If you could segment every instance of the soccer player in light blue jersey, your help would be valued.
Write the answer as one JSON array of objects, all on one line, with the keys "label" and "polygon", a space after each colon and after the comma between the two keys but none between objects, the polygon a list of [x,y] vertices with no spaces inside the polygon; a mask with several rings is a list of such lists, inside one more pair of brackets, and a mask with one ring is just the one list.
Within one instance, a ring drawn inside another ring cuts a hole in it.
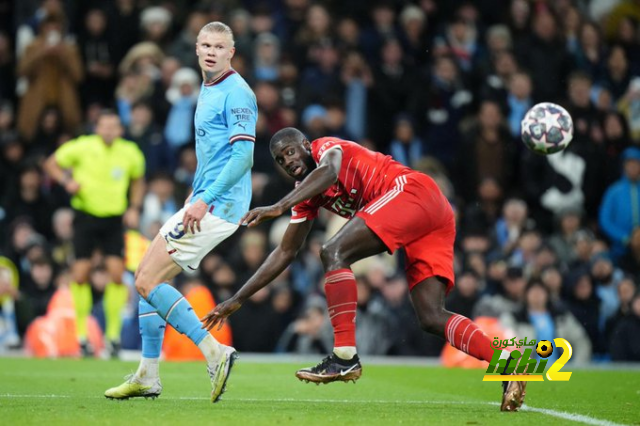
[{"label": "soccer player in light blue jersey", "polygon": [[195,270],[205,255],[237,230],[239,221],[248,210],[251,197],[251,172],[256,121],[258,112],[255,95],[242,77],[231,68],[230,62],[235,52],[233,33],[227,25],[213,21],[202,28],[196,41],[196,52],[204,80],[199,97],[194,119],[196,139],[197,168],[192,191],[183,208],[166,222],[148,249],[135,275],[135,285],[141,297],[139,307],[140,330],[142,337],[142,357],[138,370],[121,385],[107,390],[105,396],[112,399],[127,399],[133,397],[158,397],[162,390],[159,374],[159,360],[166,323],[187,336],[197,345],[205,356],[212,387],[211,400],[216,403],[224,391],[229,374],[237,355],[235,349],[221,344],[204,328],[186,298],[167,282],[184,270]]}]

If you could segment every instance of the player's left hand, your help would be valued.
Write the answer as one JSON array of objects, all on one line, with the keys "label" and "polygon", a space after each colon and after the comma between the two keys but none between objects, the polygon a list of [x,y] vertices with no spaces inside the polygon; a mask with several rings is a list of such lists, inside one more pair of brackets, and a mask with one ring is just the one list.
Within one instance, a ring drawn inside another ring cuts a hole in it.
[{"label": "player's left hand", "polygon": [[205,215],[207,211],[208,207],[206,203],[199,198],[195,203],[191,204],[185,211],[182,222],[185,231],[188,232],[189,231],[194,234],[196,231],[201,232],[200,222]]},{"label": "player's left hand", "polygon": [[217,330],[221,329],[227,317],[232,314],[240,308],[242,304],[236,299],[233,297],[228,300],[222,303],[217,306],[211,311],[201,319],[203,324],[202,328],[209,330],[213,329],[217,324],[218,326]]},{"label": "player's left hand", "polygon": [[271,205],[273,206],[260,207],[253,209],[246,213],[240,221],[240,225],[251,227],[257,226],[259,224],[269,219],[272,219],[278,217],[284,213],[283,209],[277,205]]}]

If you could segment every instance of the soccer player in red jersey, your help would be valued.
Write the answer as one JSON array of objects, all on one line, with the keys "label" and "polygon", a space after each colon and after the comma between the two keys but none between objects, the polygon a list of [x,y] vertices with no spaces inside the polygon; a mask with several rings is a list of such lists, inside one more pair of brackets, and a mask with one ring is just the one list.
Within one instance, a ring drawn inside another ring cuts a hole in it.
[{"label": "soccer player in red jersey", "polygon": [[[329,314],[334,331],[334,351],[317,365],[295,372],[298,379],[318,383],[355,380],[362,375],[362,367],[356,352],[355,323],[357,300],[356,281],[350,267],[356,261],[386,251],[393,253],[398,248],[404,248],[406,255],[406,274],[412,302],[422,328],[426,331],[445,338],[451,345],[481,360],[490,361],[493,355],[489,337],[468,318],[445,310],[443,300],[454,284],[453,264],[455,231],[454,214],[449,203],[432,179],[395,161],[390,157],[367,149],[356,143],[330,137],[321,138],[311,142],[296,128],[285,128],[275,133],[270,143],[271,154],[279,166],[299,182],[295,189],[276,204],[250,210],[240,222],[250,227],[279,216],[292,209],[292,218],[281,242],[259,269],[233,297],[218,306],[203,318],[204,326],[210,329],[240,308],[243,302],[278,276],[293,260],[304,242],[321,207],[350,220],[322,247],[321,258],[325,271],[325,288]],[[504,382],[502,410],[515,411],[523,404],[526,382]]]}]

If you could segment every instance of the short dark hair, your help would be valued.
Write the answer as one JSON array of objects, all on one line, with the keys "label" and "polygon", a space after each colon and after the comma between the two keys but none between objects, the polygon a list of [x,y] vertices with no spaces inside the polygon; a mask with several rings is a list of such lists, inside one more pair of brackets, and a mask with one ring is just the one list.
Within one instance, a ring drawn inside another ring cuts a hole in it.
[{"label": "short dark hair", "polygon": [[295,128],[291,127],[287,127],[276,132],[272,137],[270,141],[270,150],[273,152],[276,146],[281,143],[297,143],[301,144],[306,138],[304,134],[299,130]]},{"label": "short dark hair", "polygon": [[118,118],[120,118],[119,114],[115,111],[115,110],[107,108],[103,108],[99,113],[97,117],[96,122],[105,117],[115,116]]}]

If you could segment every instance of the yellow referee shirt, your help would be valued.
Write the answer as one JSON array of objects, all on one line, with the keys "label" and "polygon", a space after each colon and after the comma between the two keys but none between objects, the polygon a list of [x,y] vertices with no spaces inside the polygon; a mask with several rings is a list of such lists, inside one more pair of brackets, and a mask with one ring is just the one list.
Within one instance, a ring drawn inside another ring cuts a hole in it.
[{"label": "yellow referee shirt", "polygon": [[109,147],[98,135],[89,135],[80,137],[64,144],[56,151],[55,156],[57,163],[64,169],[72,169],[74,179],[80,186],[79,191],[72,197],[71,204],[73,208],[97,217],[105,217],[122,215],[126,211],[128,204],[128,191],[131,180],[142,177],[145,172],[145,162],[143,154],[135,143],[121,138],[116,139]]}]

